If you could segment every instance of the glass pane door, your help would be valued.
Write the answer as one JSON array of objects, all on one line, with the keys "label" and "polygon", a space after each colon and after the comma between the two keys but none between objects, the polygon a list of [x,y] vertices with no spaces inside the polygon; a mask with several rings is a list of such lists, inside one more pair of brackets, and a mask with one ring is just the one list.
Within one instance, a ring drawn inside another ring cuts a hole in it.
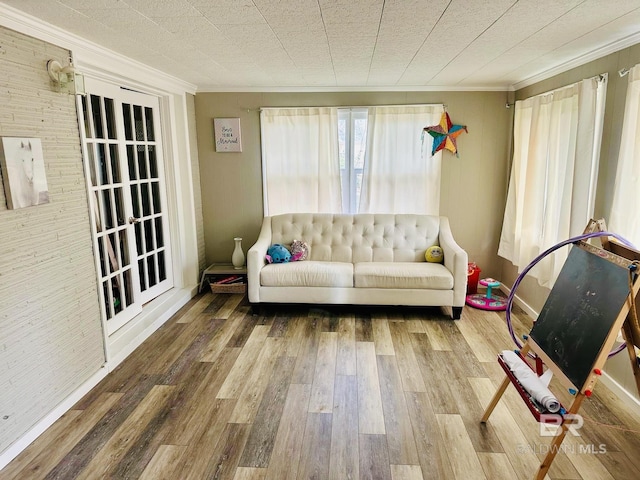
[{"label": "glass pane door", "polygon": [[87,78],[87,95],[78,99],[81,116],[81,132],[89,195],[91,221],[99,284],[99,295],[108,334],[112,333],[142,311],[142,305],[173,286],[170,265],[168,234],[161,148],[158,135],[159,119],[157,98],[123,89]]},{"label": "glass pane door", "polygon": [[171,265],[169,258],[166,199],[164,185],[164,174],[161,145],[158,136],[159,121],[157,100],[153,97],[143,96],[135,92],[124,91],[122,97],[122,112],[128,174],[132,206],[140,290],[142,302],[149,301],[172,286]]}]

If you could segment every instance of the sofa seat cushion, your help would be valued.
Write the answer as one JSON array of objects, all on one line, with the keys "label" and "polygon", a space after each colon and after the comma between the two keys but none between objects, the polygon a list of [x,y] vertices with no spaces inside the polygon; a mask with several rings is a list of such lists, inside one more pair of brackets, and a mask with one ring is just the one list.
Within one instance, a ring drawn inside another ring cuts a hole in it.
[{"label": "sofa seat cushion", "polygon": [[275,264],[265,265],[260,272],[260,286],[277,287],[285,287],[289,286],[302,287],[353,287],[353,264],[340,262],[310,261],[302,261],[280,264]]},{"label": "sofa seat cushion", "polygon": [[448,290],[453,289],[454,283],[453,275],[444,265],[436,263],[420,262],[361,262],[354,265],[355,287],[361,288],[419,289]]}]

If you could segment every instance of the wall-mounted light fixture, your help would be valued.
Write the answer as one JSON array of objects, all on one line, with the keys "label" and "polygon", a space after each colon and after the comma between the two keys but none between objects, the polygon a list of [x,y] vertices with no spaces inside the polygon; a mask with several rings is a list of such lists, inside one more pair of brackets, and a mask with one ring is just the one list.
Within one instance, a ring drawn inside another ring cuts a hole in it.
[{"label": "wall-mounted light fixture", "polygon": [[85,95],[84,76],[75,70],[71,58],[69,58],[69,64],[66,66],[62,66],[60,62],[52,59],[47,62],[47,70],[50,77],[56,86],[56,90],[61,93]]}]

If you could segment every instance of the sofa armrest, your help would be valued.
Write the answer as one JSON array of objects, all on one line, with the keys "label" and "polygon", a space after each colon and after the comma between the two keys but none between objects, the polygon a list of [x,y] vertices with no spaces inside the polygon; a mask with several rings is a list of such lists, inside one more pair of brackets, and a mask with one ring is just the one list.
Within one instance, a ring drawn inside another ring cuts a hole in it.
[{"label": "sofa armrest", "polygon": [[444,266],[453,274],[454,280],[454,293],[453,306],[461,307],[465,304],[467,281],[468,257],[467,253],[454,240],[450,227],[449,221],[447,217],[440,217],[439,238],[439,242],[444,254]]},{"label": "sofa armrest", "polygon": [[264,217],[259,236],[255,244],[248,250],[247,259],[247,270],[248,296],[250,303],[260,303],[259,291],[260,285],[260,272],[265,264],[265,258],[268,249],[271,244],[272,235],[271,226],[271,217]]}]

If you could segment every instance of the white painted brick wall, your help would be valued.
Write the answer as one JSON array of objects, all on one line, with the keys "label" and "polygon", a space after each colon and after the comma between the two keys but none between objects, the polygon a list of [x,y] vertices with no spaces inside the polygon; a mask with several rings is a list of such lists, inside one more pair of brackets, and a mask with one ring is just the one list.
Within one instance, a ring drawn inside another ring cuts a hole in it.
[{"label": "white painted brick wall", "polygon": [[25,433],[98,370],[104,361],[103,340],[84,177],[74,96],[54,92],[46,70],[46,61],[53,58],[63,62],[68,56],[67,50],[0,27],[0,136],[38,137],[42,142],[50,199],[50,204],[14,210],[7,210],[4,189],[0,186],[0,453]]}]

